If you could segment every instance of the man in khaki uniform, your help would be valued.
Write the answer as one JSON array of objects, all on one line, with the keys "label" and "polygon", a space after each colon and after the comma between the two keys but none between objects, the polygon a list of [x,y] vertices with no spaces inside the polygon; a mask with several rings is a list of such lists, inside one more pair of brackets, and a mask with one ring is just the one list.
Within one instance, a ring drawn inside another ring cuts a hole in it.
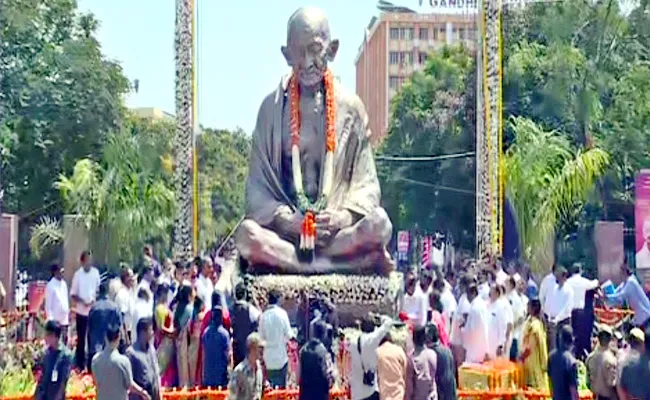
[{"label": "man in khaki uniform", "polygon": [[597,400],[617,400],[616,380],[617,359],[615,354],[610,345],[613,335],[612,329],[608,326],[602,326],[599,331],[598,336],[598,347],[587,357],[587,365],[590,387]]}]

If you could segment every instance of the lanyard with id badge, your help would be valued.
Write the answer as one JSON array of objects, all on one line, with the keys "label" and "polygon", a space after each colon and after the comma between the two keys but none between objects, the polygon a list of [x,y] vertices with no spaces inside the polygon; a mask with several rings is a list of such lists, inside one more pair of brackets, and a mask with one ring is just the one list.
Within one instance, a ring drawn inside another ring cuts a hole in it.
[{"label": "lanyard with id badge", "polygon": [[59,350],[54,364],[51,376],[51,383],[57,383],[58,381],[58,366],[61,359],[62,350]]}]

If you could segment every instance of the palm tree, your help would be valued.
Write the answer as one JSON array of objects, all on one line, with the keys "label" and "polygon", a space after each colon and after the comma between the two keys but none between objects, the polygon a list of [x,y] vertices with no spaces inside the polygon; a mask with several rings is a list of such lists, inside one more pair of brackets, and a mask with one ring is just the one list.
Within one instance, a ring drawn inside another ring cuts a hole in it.
[{"label": "palm tree", "polygon": [[[165,161],[164,147],[170,147],[169,136],[160,131],[154,132],[146,130],[137,133],[137,121],[121,130],[110,134],[105,147],[101,163],[87,158],[77,161],[70,176],[61,175],[55,185],[62,197],[67,213],[76,215],[90,233],[90,242],[97,259],[112,264],[120,260],[135,261],[145,243],[152,240],[168,245],[174,214],[174,197],[169,172],[163,168]],[[40,252],[42,248],[60,242],[59,225],[51,221],[42,221],[32,232],[32,250]]]},{"label": "palm tree", "polygon": [[565,135],[561,135],[554,131],[546,131],[529,119],[519,117],[511,119],[510,124],[515,137],[514,143],[508,150],[505,157],[506,188],[509,198],[513,201],[523,253],[536,271],[545,271],[553,262],[553,246],[557,226],[574,215],[577,208],[582,206],[592,191],[598,178],[602,175],[609,164],[609,155],[600,148],[592,148],[587,150],[575,149]]}]

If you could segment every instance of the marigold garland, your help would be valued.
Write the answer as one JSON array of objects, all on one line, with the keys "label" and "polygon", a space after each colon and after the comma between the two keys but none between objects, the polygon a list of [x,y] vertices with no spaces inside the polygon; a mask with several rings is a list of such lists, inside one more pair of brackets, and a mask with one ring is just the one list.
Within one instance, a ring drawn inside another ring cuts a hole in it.
[{"label": "marigold garland", "polygon": [[[335,119],[336,113],[335,107],[334,80],[332,72],[328,69],[325,73],[323,78],[325,94],[326,130],[326,150],[329,152],[334,152],[336,145],[336,123]],[[290,124],[292,145],[300,146],[300,129],[301,125],[300,102],[300,94],[297,76],[294,74],[291,78],[289,83],[290,105]]]},{"label": "marigold garland", "polygon": [[312,204],[304,191],[300,158],[300,137],[301,119],[299,83],[296,74],[292,76],[289,83],[290,113],[291,145],[293,178],[297,196],[298,208],[304,215],[301,231],[299,248],[312,253],[316,244],[315,214],[324,209],[332,187],[333,177],[333,160],[336,143],[336,117],[334,83],[333,75],[329,69],[324,72],[323,80],[325,93],[325,112],[326,148],[322,186],[322,191],[316,203]]}]

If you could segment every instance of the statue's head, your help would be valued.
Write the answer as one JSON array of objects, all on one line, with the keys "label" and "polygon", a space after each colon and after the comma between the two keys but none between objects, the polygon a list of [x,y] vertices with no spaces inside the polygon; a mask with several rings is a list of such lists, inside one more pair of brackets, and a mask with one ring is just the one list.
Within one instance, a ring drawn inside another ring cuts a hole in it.
[{"label": "statue's head", "polygon": [[339,46],[339,40],[331,40],[329,26],[327,17],[323,10],[313,7],[305,7],[299,9],[290,17],[287,28],[287,44],[281,48],[283,55],[298,77],[301,86],[308,87],[314,87],[322,81],[328,62],[333,61]]}]

